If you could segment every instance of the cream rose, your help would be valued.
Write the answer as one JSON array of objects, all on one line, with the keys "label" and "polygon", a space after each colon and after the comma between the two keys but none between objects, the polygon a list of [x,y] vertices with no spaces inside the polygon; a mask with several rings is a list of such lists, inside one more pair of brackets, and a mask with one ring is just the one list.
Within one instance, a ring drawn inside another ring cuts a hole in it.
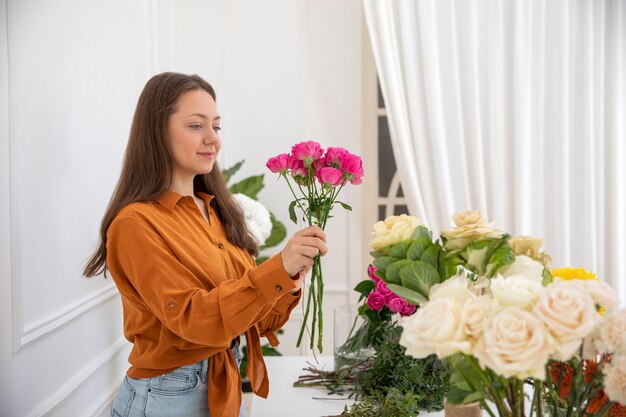
[{"label": "cream rose", "polygon": [[550,342],[549,335],[539,318],[527,311],[514,307],[503,307],[485,319],[483,336],[479,339],[474,349],[474,355],[483,367],[488,367],[498,374],[507,377],[516,377],[520,379],[530,377],[545,380],[545,365],[549,357],[550,349]]},{"label": "cream rose", "polygon": [[474,298],[474,294],[470,290],[470,281],[464,276],[458,275],[448,279],[442,283],[433,285],[430,290],[429,295],[429,300],[432,300],[442,298],[453,299],[458,305],[462,305],[469,299]]},{"label": "cream rose", "polygon": [[457,239],[461,238],[467,240],[483,240],[487,238],[503,236],[504,232],[495,228],[493,223],[487,223],[486,220],[478,210],[469,210],[461,212],[456,212],[453,216],[453,220],[456,226],[456,228],[443,231],[442,234],[444,236],[449,240]]},{"label": "cream rose", "polygon": [[618,402],[623,405],[626,404],[626,356],[619,355],[613,357],[610,364],[603,369],[604,377],[604,391],[610,400]]},{"label": "cream rose", "polygon": [[471,339],[477,340],[482,336],[483,332],[484,323],[486,319],[497,307],[497,306],[490,297],[481,297],[468,299],[463,306],[461,310],[461,317],[463,317],[463,329],[466,335]]},{"label": "cream rose", "polygon": [[626,355],[626,308],[613,310],[604,316],[600,325],[600,337],[597,346],[600,351],[607,353],[616,353]]},{"label": "cream rose", "polygon": [[582,289],[582,290],[590,295],[596,304],[603,308],[608,309],[615,307],[618,303],[618,298],[613,288],[605,282],[596,280],[577,280],[569,282],[576,282]]},{"label": "cream rose", "polygon": [[534,277],[540,284],[543,280],[543,275],[544,266],[541,264],[524,255],[520,255],[515,257],[514,263],[503,268],[499,272],[502,276],[507,277],[515,275],[524,275],[530,277]]},{"label": "cream rose", "polygon": [[403,331],[399,343],[407,349],[406,354],[419,358],[423,358],[431,354],[436,354],[440,359],[459,352],[470,353],[471,346],[464,334],[458,305],[453,300],[442,298],[427,302],[413,315],[401,320]]},{"label": "cream rose", "polygon": [[375,237],[373,241],[370,242],[370,246],[375,250],[411,238],[414,230],[419,226],[424,225],[421,221],[415,217],[404,214],[397,216],[391,216],[384,220],[378,222],[373,225],[374,232],[373,233]]},{"label": "cream rose", "polygon": [[494,299],[499,305],[516,307],[531,311],[543,289],[541,282],[535,276],[531,277],[524,275],[514,275],[506,277],[499,275],[492,279],[490,288]]},{"label": "cream rose", "polygon": [[572,285],[568,282],[557,282],[547,286],[540,296],[534,311],[536,315],[542,319],[551,335],[556,342],[556,351],[553,358],[562,361],[566,361],[576,354],[584,338],[591,334],[597,322],[598,315],[595,310],[594,302],[589,295],[581,291],[577,285]]},{"label": "cream rose", "polygon": [[547,253],[539,251],[543,244],[543,239],[529,236],[518,236],[509,240],[509,243],[512,248],[514,254],[518,256],[523,255],[528,257],[540,263],[544,266],[546,266],[551,262],[551,258]]}]

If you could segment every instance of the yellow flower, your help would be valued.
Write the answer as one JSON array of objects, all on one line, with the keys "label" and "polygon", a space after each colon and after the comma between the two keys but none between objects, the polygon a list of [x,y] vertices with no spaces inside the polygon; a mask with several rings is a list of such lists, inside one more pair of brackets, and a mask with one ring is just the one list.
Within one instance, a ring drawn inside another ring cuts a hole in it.
[{"label": "yellow flower", "polygon": [[555,268],[550,271],[553,277],[556,278],[567,281],[568,280],[598,280],[597,275],[591,271],[587,271],[582,268]]}]

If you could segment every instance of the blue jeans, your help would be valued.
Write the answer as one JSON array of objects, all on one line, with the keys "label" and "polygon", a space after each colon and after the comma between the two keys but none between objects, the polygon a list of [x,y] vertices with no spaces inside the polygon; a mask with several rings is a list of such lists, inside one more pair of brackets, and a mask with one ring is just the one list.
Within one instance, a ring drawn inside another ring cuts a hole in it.
[{"label": "blue jeans", "polygon": [[[133,378],[125,377],[113,401],[111,412],[111,417],[210,417],[208,406],[208,393],[207,382],[208,358],[194,364],[183,366],[165,374],[149,378]],[[234,342],[231,348],[238,365],[241,361],[238,343]],[[246,417],[243,401],[240,410],[240,417]]]}]

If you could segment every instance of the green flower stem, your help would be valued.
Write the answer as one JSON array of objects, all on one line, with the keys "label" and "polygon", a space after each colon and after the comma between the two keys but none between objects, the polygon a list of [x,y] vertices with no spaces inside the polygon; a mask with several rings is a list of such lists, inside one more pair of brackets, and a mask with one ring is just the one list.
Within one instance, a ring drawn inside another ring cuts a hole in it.
[{"label": "green flower stem", "polygon": [[319,328],[318,333],[318,349],[321,354],[323,348],[322,344],[323,334],[323,309],[322,311],[323,301],[324,285],[322,273],[320,257],[317,255],[314,260],[314,270],[317,269],[318,291],[318,310],[319,314],[318,323]]},{"label": "green flower stem", "polygon": [[296,345],[296,347],[300,347],[302,338],[304,333],[304,331],[306,328],[306,323],[309,315],[310,309],[311,300],[314,292],[310,290],[308,296],[306,306],[306,310],[303,319],[303,323],[300,330]]}]

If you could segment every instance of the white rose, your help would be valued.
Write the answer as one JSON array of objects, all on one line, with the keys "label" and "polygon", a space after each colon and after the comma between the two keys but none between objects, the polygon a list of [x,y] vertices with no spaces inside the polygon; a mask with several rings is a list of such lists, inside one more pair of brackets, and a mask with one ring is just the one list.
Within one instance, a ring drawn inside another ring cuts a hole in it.
[{"label": "white rose", "polygon": [[474,349],[474,355],[483,367],[488,367],[498,374],[505,377],[515,377],[522,379],[529,377],[545,380],[545,365],[549,357],[551,343],[547,332],[540,319],[531,313],[515,307],[504,307],[495,312],[485,320],[483,336],[479,339]]},{"label": "white rose", "polygon": [[249,231],[256,241],[259,246],[263,244],[271,234],[272,226],[271,217],[269,212],[265,206],[259,202],[241,193],[237,193],[232,196],[242,209],[244,215],[244,219]]},{"label": "white rose", "polygon": [[535,277],[540,284],[543,280],[543,275],[544,266],[528,257],[523,255],[518,255],[520,256],[516,256],[514,263],[503,268],[499,272],[502,276],[506,277],[514,275],[524,275],[530,277]]},{"label": "white rose", "polygon": [[603,369],[604,377],[604,391],[611,401],[615,401],[623,405],[626,405],[626,356],[619,355],[612,358],[610,363]]},{"label": "white rose", "polygon": [[484,323],[486,319],[497,307],[492,298],[483,296],[484,297],[473,298],[466,301],[461,310],[461,317],[463,317],[463,330],[468,337],[475,340],[479,339],[483,333]]},{"label": "white rose", "polygon": [[499,275],[491,281],[491,291],[494,298],[499,305],[504,306],[511,306],[529,310],[533,308],[543,289],[541,282],[534,277],[530,277],[525,275],[513,275],[506,278]]},{"label": "white rose", "polygon": [[445,298],[454,300],[458,305],[462,305],[468,300],[475,297],[469,289],[470,281],[462,275],[458,275],[453,277],[452,277],[442,283],[433,285],[430,289],[429,296],[429,300],[432,300],[440,298]]},{"label": "white rose", "polygon": [[369,245],[375,250],[399,242],[410,239],[415,229],[423,224],[420,220],[415,217],[404,214],[398,216],[391,216],[384,220],[378,222],[373,225],[374,233],[375,238]]},{"label": "white rose", "polygon": [[418,358],[423,358],[431,354],[436,354],[440,359],[459,352],[469,353],[471,347],[464,334],[458,306],[450,299],[441,298],[427,302],[418,309],[416,313],[401,320],[403,331],[399,343],[407,349],[406,354]]},{"label": "white rose", "polygon": [[446,237],[449,241],[459,239],[458,245],[451,241],[445,246],[453,248],[459,248],[473,240],[483,240],[489,238],[502,236],[504,232],[495,228],[494,223],[487,223],[485,219],[478,210],[469,210],[461,212],[457,212],[453,215],[453,219],[457,227],[456,228],[443,231],[442,235]]},{"label": "white rose", "polygon": [[597,344],[600,351],[607,353],[616,353],[626,355],[626,308],[613,310],[604,316],[600,325],[600,339]]},{"label": "white rose", "polygon": [[598,318],[592,298],[587,294],[581,291],[577,285],[572,285],[568,282],[557,282],[547,286],[540,296],[534,311],[536,315],[542,319],[551,335],[557,343],[556,347],[555,358],[561,361],[567,361],[574,355],[581,345],[583,339],[592,333]]}]

